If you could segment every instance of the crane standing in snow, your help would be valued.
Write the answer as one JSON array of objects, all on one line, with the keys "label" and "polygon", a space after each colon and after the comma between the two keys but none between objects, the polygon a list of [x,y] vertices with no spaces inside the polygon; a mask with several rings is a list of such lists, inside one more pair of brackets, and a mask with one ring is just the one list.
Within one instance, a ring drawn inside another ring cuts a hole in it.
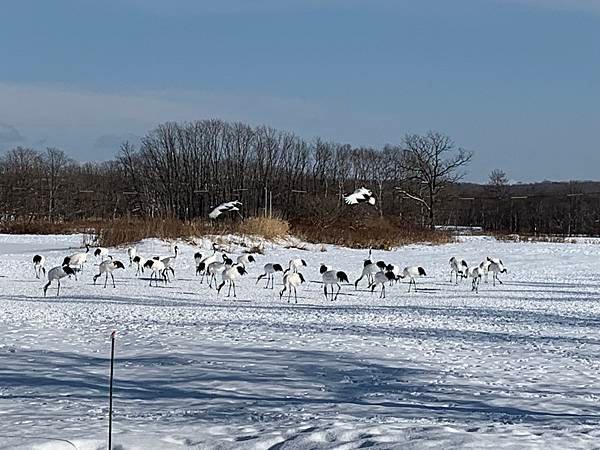
[{"label": "crane standing in snow", "polygon": [[[212,244],[213,253],[201,259],[201,254],[197,253],[195,256],[196,268],[196,275],[201,275],[200,283],[203,283],[204,278],[207,274],[206,271],[209,265],[213,262],[217,261],[217,257],[216,252],[217,254],[218,249],[215,243]],[[200,260],[198,263],[198,258]]]},{"label": "crane standing in snow", "polygon": [[374,274],[373,280],[369,286],[372,294],[377,286],[381,284],[381,289],[380,298],[386,298],[385,286],[388,282],[393,281],[397,278],[396,277],[393,272],[389,271],[381,271]]},{"label": "crane standing in snow", "polygon": [[209,264],[206,270],[207,274],[210,275],[209,284],[209,288],[212,288],[213,280],[216,288],[217,286],[217,281],[216,276],[223,273],[226,269],[234,265],[233,261],[225,255],[223,255],[223,262],[215,261]]},{"label": "crane standing in snow", "polygon": [[133,260],[137,255],[137,251],[136,247],[129,247],[127,251],[129,259],[129,264],[130,268],[132,266],[134,261]]},{"label": "crane standing in snow", "polygon": [[297,303],[297,287],[306,281],[305,280],[302,274],[298,272],[290,272],[285,274],[283,278],[283,283],[284,287],[279,294],[281,299],[285,291],[288,290],[288,303],[290,302],[291,292],[294,291],[295,303]]},{"label": "crane standing in snow", "polygon": [[89,253],[90,248],[88,244],[86,244],[86,252],[78,252],[64,258],[63,262],[63,266],[67,265],[75,271],[75,277],[77,281],[77,277],[76,272],[81,272],[85,263],[86,264]]},{"label": "crane standing in snow", "polygon": [[495,286],[497,280],[500,284],[504,283],[499,279],[498,274],[503,273],[507,273],[507,270],[503,264],[502,260],[495,258],[495,259],[487,257],[487,261],[489,262],[488,268],[488,272],[492,272],[493,284]]},{"label": "crane standing in snow", "polygon": [[137,265],[136,276],[139,276],[141,272],[143,274],[144,272],[143,259],[141,255],[137,254],[132,258],[132,262]]},{"label": "crane standing in snow", "polygon": [[455,275],[455,284],[458,284],[458,280],[460,275],[461,280],[468,277],[468,266],[467,261],[463,260],[459,262],[455,257],[452,257],[449,262],[451,268],[450,281],[452,283],[452,276]]},{"label": "crane standing in snow", "polygon": [[355,291],[358,288],[358,284],[362,279],[366,277],[369,287],[373,281],[374,275],[385,270],[386,266],[384,262],[383,268],[376,263],[372,263],[364,266],[362,270],[361,276],[354,282],[355,287]]},{"label": "crane standing in snow", "polygon": [[152,286],[152,280],[155,279],[155,285],[158,287],[159,275],[165,285],[168,281],[168,276],[165,269],[165,265],[160,260],[154,259],[149,259],[144,263],[143,267],[147,269],[151,270],[150,281],[149,285]]},{"label": "crane standing in snow", "polygon": [[196,275],[198,275],[198,267],[199,265],[202,261],[202,254],[199,252],[195,252],[194,254],[194,258],[196,270]]},{"label": "crane standing in snow", "polygon": [[[324,287],[324,293],[326,300],[328,295],[328,286],[331,286],[331,301],[336,300],[340,292],[341,288],[340,283],[344,282],[349,283],[348,277],[345,272],[332,270],[327,266],[325,264],[321,264],[320,270]],[[338,289],[334,298],[334,285],[338,287]]]},{"label": "crane standing in snow", "polygon": [[474,267],[469,269],[468,273],[468,277],[472,277],[472,291],[478,293],[478,291],[480,283],[482,276],[482,271],[481,267],[477,266]]},{"label": "crane standing in snow", "polygon": [[173,269],[173,264],[176,259],[178,255],[178,247],[176,244],[174,247],[174,255],[165,257],[164,258],[160,258],[160,261],[164,264],[165,268],[165,272],[166,271],[170,270],[173,276],[175,276],[174,267]]},{"label": "crane standing in snow", "polygon": [[506,273],[507,271],[502,262],[499,258],[491,258],[488,256],[479,266],[481,275],[484,277],[484,282],[488,284],[488,276],[490,271],[493,272],[493,282],[495,287],[496,280],[502,284],[502,282],[498,277],[498,273]]},{"label": "crane standing in snow", "polygon": [[222,283],[218,286],[217,290],[217,294],[218,294],[227,281],[229,284],[229,288],[227,297],[229,297],[233,287],[233,296],[236,297],[235,285],[235,281],[240,277],[247,273],[243,265],[237,263],[225,269],[222,273]]},{"label": "crane standing in snow", "polygon": [[104,288],[106,288],[109,273],[113,283],[113,288],[116,287],[113,273],[112,272],[116,269],[125,269],[125,268],[122,262],[117,260],[113,261],[112,259],[108,259],[99,264],[99,273],[92,278],[95,285],[97,280],[102,274],[106,274],[105,279]]},{"label": "crane standing in snow", "polygon": [[392,285],[396,282],[398,281],[399,277],[403,270],[400,266],[393,264],[388,264],[386,267],[386,272],[389,272],[393,274],[394,278],[390,280],[389,284]]},{"label": "crane standing in snow", "polygon": [[256,285],[262,278],[267,277],[267,283],[265,289],[269,288],[269,281],[271,284],[271,289],[275,288],[274,287],[274,272],[283,272],[283,269],[281,265],[276,263],[268,263],[264,265],[264,273],[257,278]]},{"label": "crane standing in snow", "polygon": [[381,260],[376,262],[371,259],[372,251],[373,250],[369,249],[369,255],[368,259],[364,260],[362,272],[360,277],[356,280],[354,284],[356,290],[359,283],[366,276],[368,286],[372,285],[374,275],[385,270],[387,266],[385,262]]},{"label": "crane standing in snow", "polygon": [[42,272],[45,276],[46,273],[45,264],[45,257],[42,255],[38,255],[36,254],[33,258],[33,262],[35,274],[37,279],[40,279]]},{"label": "crane standing in snow", "polygon": [[414,286],[414,290],[417,290],[416,282],[416,278],[422,276],[426,276],[425,270],[420,266],[409,266],[404,269],[402,274],[398,276],[403,279],[407,277],[409,278],[409,285],[408,292],[410,292],[412,286]]},{"label": "crane standing in snow", "polygon": [[61,283],[61,279],[71,275],[75,275],[75,270],[67,264],[66,265],[58,266],[53,268],[48,271],[48,283],[44,286],[43,290],[44,292],[44,296],[46,296],[47,290],[53,281],[57,281],[58,286],[56,295],[59,296]]}]

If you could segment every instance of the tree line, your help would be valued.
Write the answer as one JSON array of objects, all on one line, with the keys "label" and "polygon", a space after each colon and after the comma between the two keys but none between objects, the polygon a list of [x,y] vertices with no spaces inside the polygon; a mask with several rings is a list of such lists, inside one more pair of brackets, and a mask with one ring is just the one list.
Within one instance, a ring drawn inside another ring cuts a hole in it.
[{"label": "tree line", "polygon": [[[316,139],[308,141],[292,133],[266,127],[212,120],[180,123],[168,122],[159,125],[142,137],[139,145],[124,142],[113,160],[100,163],[81,163],[69,158],[61,149],[51,148],[41,151],[20,147],[7,151],[0,159],[0,209],[2,221],[63,221],[138,216],[156,220],[168,217],[191,220],[207,217],[212,208],[225,201],[238,200],[243,204],[242,216],[268,215],[272,210],[292,223],[299,222],[320,226],[348,217],[378,216],[395,218],[402,222],[432,228],[437,225],[481,226],[490,231],[573,233],[596,234],[599,201],[582,196],[561,197],[562,193],[538,202],[533,195],[544,186],[532,185],[526,198],[514,199],[524,187],[510,185],[501,170],[491,174],[488,185],[465,184],[462,179],[473,154],[455,145],[450,137],[434,131],[422,135],[408,134],[396,144],[381,148],[359,147]],[[376,205],[345,206],[343,196],[362,186],[370,188],[377,199]],[[237,220],[236,215],[219,220]]]}]

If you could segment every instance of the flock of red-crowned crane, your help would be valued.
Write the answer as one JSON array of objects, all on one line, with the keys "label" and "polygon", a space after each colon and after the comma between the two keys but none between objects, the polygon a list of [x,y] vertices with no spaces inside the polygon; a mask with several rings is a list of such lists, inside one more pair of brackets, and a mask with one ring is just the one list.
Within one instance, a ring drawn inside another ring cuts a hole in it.
[{"label": "flock of red-crowned crane", "polygon": [[[218,294],[224,286],[228,283],[228,295],[236,296],[236,280],[248,273],[246,269],[257,261],[252,254],[242,254],[234,260],[224,253],[218,256],[218,247],[213,243],[213,253],[204,257],[199,252],[194,255],[197,276],[201,276],[200,284],[208,277],[208,288],[215,288]],[[422,266],[409,266],[402,269],[394,264],[387,264],[383,261],[373,261],[371,249],[368,257],[364,262],[361,275],[354,283],[356,290],[361,280],[365,279],[372,293],[380,286],[380,298],[385,298],[387,285],[392,285],[402,279],[408,278],[409,283],[408,293],[412,289],[417,290],[416,279],[427,274]],[[140,276],[146,270],[150,272],[150,285],[171,282],[170,275],[175,276],[173,264],[178,256],[178,246],[173,246],[174,254],[164,257],[156,256],[149,259],[142,258],[134,247],[128,248],[129,266],[136,266],[136,276]],[[501,273],[505,273],[506,269],[500,259],[488,258],[477,266],[470,268],[464,260],[459,261],[453,257],[450,261],[451,272],[450,283],[455,276],[455,283],[466,278],[472,278],[472,290],[478,292],[480,282],[483,276],[487,282],[489,272],[493,273],[493,283],[502,282],[497,276]],[[283,288],[280,292],[280,299],[287,290],[289,303],[292,291],[297,303],[297,288],[306,280],[299,270],[307,264],[302,258],[296,258],[289,261],[288,268],[284,270],[281,264],[275,263],[264,264],[264,273],[258,276],[256,283],[266,277],[266,288],[274,288],[275,274],[281,271]],[[61,279],[68,277],[77,278],[77,274],[82,271],[90,253],[90,246],[86,244],[86,251],[75,253],[65,257],[62,264],[51,269],[47,273],[48,281],[44,286],[44,297],[53,282],[57,281],[57,296],[60,292]],[[350,283],[347,274],[321,263],[319,270],[322,280],[324,295],[326,299],[336,300],[341,290],[341,283]],[[125,269],[124,263],[113,259],[106,248],[97,247],[92,254],[101,261],[98,265],[99,272],[93,276],[94,285],[100,277],[105,276],[104,286],[106,289],[109,274],[112,280],[113,287],[116,287],[113,272],[117,269]],[[376,200],[371,191],[362,187],[343,197],[347,205],[366,204],[375,205]],[[239,214],[242,203],[236,200],[220,204],[209,213],[210,219],[216,219],[225,213],[232,212]],[[36,278],[46,275],[44,255],[35,255],[33,261]],[[222,283],[217,284],[219,276]]]},{"label": "flock of red-crowned crane", "polygon": [[[257,262],[258,255],[244,253],[234,258],[213,244],[211,253],[203,255],[198,252],[194,254],[195,271],[201,285],[207,282],[207,286],[219,294],[226,284],[228,287],[227,297],[236,296],[236,281],[249,273],[248,269]],[[35,275],[38,279],[47,274],[48,281],[43,287],[44,297],[49,287],[56,281],[57,287],[57,297],[60,293],[61,279],[68,277],[78,278],[92,253],[98,261],[98,273],[93,276],[93,283],[103,276],[105,289],[110,275],[113,287],[116,287],[113,271],[126,268],[121,261],[113,259],[106,248],[98,247],[91,253],[89,244],[85,246],[87,251],[75,253],[65,257],[61,265],[51,268],[47,273],[45,267],[45,256],[36,254],[33,259]],[[420,266],[401,267],[381,260],[372,260],[372,250],[369,249],[368,257],[364,260],[360,275],[353,283],[356,291],[361,281],[365,281],[369,290],[373,293],[376,289],[380,289],[380,298],[386,298],[386,286],[391,286],[404,279],[408,279],[408,292],[417,290],[416,279],[427,276],[424,268]],[[274,289],[276,276],[280,272],[282,289],[279,293],[281,299],[287,291],[287,299],[289,303],[292,293],[297,304],[297,290],[306,280],[300,271],[308,265],[303,258],[294,258],[289,261],[286,268],[280,263],[269,262],[263,265],[263,272],[256,278],[256,285],[262,280],[266,280],[265,289]],[[179,255],[179,248],[175,244],[172,255],[143,258],[134,247],[128,248],[129,267],[136,269],[136,277],[149,272],[149,285],[168,284],[175,275],[174,264]],[[470,278],[472,291],[478,292],[481,279],[488,281],[488,276],[491,271],[494,286],[497,282],[502,283],[498,275],[508,272],[500,259],[488,257],[478,265],[471,267],[464,261],[454,257],[449,260],[450,270],[450,283],[458,284],[459,280]],[[348,276],[345,272],[322,263],[319,268],[325,298],[333,301],[337,299],[343,284],[350,284]]]}]

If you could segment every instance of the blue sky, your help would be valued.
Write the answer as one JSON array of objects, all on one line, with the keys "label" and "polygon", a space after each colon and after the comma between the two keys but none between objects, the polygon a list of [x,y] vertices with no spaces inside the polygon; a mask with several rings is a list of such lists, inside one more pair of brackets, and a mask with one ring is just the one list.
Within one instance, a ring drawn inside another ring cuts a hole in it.
[{"label": "blue sky", "polygon": [[183,121],[215,117],[283,128],[308,139],[316,137],[356,145],[380,145],[399,142],[404,134],[440,130],[476,154],[467,178],[482,182],[493,168],[502,168],[516,181],[584,179],[600,179],[600,145],[595,133],[600,124],[600,0],[178,0],[171,1],[145,0],[24,0],[3,3],[0,26],[0,150],[19,145],[60,147],[82,160],[112,159],[120,141],[142,135],[158,123],[169,120]]}]

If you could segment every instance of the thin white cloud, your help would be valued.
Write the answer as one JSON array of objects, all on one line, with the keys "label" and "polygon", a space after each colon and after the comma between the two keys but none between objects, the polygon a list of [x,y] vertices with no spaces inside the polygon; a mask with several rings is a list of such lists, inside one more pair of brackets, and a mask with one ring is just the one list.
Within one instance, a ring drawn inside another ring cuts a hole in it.
[{"label": "thin white cloud", "polygon": [[289,117],[301,119],[321,118],[324,113],[321,106],[314,102],[299,98],[283,98],[266,95],[239,93],[217,93],[198,91],[169,90],[119,93],[107,93],[48,85],[10,83],[0,82],[0,121],[10,121],[21,128],[30,127],[62,127],[71,124],[83,127],[115,127],[119,130],[131,128],[148,127],[167,120],[182,121],[210,117],[220,117],[232,120],[248,120],[262,122],[285,113]]}]

